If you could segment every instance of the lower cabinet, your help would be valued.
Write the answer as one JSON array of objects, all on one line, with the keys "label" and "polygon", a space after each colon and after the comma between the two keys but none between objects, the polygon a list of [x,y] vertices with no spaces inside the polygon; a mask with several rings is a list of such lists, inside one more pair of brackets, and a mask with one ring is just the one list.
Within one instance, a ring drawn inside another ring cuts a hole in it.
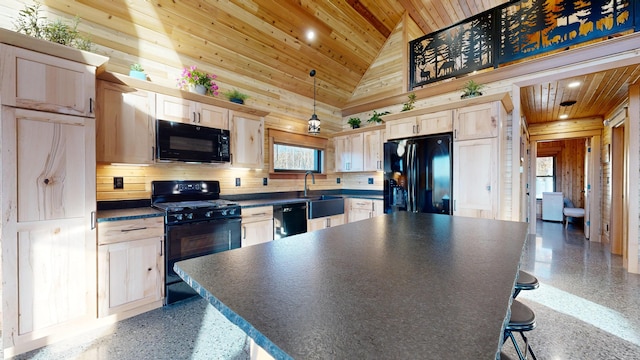
[{"label": "lower cabinet", "polygon": [[336,215],[307,220],[307,232],[319,230],[345,224],[345,215],[343,214]]},{"label": "lower cabinet", "polygon": [[162,306],[164,275],[164,222],[163,217],[152,217],[148,218],[104,222],[98,223],[98,316],[102,317],[127,311],[134,316],[136,308],[141,308],[140,312],[149,311],[148,307],[155,303],[158,307]]},{"label": "lower cabinet", "polygon": [[241,246],[244,247],[254,245],[273,240],[274,225],[273,224],[273,206],[265,206],[242,209],[242,229]]},{"label": "lower cabinet", "polygon": [[347,198],[348,204],[348,222],[350,223],[356,221],[367,219],[378,216],[384,214],[384,205],[383,200],[362,199],[356,198]]}]

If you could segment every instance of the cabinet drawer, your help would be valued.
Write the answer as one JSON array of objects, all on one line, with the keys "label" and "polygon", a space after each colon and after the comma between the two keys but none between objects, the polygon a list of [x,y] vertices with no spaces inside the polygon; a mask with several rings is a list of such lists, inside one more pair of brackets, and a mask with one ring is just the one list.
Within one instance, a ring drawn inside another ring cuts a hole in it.
[{"label": "cabinet drawer", "polygon": [[134,240],[151,238],[164,236],[164,217],[149,217],[149,218],[104,222],[98,224],[98,245]]},{"label": "cabinet drawer", "polygon": [[265,206],[261,207],[242,208],[242,223],[247,223],[259,221],[269,220],[273,218],[273,206]]},{"label": "cabinet drawer", "polygon": [[353,209],[363,210],[372,211],[373,209],[373,204],[372,200],[364,199],[350,199],[350,208]]}]

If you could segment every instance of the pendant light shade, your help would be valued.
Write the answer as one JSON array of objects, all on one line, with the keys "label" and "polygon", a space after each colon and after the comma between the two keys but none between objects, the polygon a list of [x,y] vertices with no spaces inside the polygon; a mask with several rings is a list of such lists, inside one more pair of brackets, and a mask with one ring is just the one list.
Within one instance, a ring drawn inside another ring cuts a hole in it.
[{"label": "pendant light shade", "polygon": [[316,114],[316,82],[315,77],[316,71],[311,69],[310,76],[314,78],[314,106],[313,113],[311,117],[308,121],[308,132],[309,134],[313,134],[315,135],[320,133],[320,121]]}]

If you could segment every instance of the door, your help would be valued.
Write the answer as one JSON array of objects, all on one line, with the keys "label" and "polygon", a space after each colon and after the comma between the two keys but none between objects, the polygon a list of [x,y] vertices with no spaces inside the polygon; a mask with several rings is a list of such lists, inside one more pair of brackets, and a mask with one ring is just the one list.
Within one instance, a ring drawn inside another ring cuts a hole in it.
[{"label": "door", "polygon": [[497,154],[497,140],[493,138],[454,142],[453,159],[453,192],[454,196],[453,215],[495,219],[497,212],[496,206],[497,202],[496,186],[497,178]]},{"label": "door", "polygon": [[16,212],[8,212],[8,218],[3,220],[2,236],[3,248],[3,296],[6,300],[2,312],[16,316],[5,316],[5,328],[11,334],[4,338],[16,344],[58,332],[64,326],[72,326],[94,318],[96,314],[96,234],[92,224],[92,214],[95,210],[95,119],[4,107],[2,111],[2,144],[15,152],[6,151],[2,153],[3,171],[2,193],[15,204]]},{"label": "door", "polygon": [[623,207],[624,201],[623,196],[625,185],[624,165],[625,161],[624,156],[624,125],[612,128],[612,140],[610,156],[611,160],[611,199],[610,228],[611,253],[617,255],[626,255],[625,247],[626,241],[625,237],[624,212]]}]

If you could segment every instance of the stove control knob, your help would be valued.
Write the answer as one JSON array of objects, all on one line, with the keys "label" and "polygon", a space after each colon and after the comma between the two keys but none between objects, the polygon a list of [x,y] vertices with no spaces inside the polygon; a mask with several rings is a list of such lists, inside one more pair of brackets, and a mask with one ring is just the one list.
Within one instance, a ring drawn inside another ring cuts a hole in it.
[{"label": "stove control knob", "polygon": [[229,215],[235,215],[236,211],[236,209],[234,208],[229,210]]},{"label": "stove control knob", "polygon": [[211,217],[213,212],[212,211],[208,211],[205,213],[205,217],[209,218]]},{"label": "stove control knob", "polygon": [[183,219],[183,215],[181,214],[177,214],[175,215],[174,215],[176,220],[181,221]]},{"label": "stove control knob", "polygon": [[193,213],[188,213],[185,215],[187,219],[193,219]]},{"label": "stove control knob", "polygon": [[221,212],[222,216],[226,216],[228,212],[228,210],[224,209],[226,210],[222,210]]}]

